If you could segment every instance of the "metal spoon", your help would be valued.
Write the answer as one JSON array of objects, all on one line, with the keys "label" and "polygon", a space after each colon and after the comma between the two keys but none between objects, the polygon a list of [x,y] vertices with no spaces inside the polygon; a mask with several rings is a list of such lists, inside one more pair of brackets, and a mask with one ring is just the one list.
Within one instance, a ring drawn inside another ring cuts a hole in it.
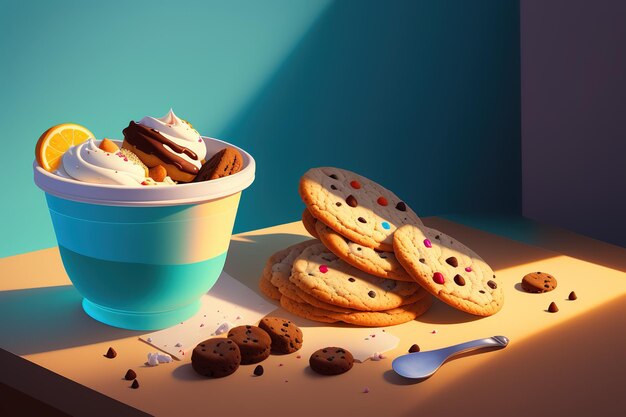
[{"label": "metal spoon", "polygon": [[503,348],[507,346],[509,342],[508,338],[504,336],[494,336],[489,338],[479,339],[448,347],[430,351],[411,353],[400,356],[394,359],[392,363],[392,367],[396,373],[406,378],[423,379],[432,375],[448,358],[471,350],[488,347],[494,347]]}]

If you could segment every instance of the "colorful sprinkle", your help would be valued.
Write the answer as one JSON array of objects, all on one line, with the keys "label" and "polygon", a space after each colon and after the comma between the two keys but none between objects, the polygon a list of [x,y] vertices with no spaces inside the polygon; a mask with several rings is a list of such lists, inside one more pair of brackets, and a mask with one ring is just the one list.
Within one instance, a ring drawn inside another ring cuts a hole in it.
[{"label": "colorful sprinkle", "polygon": [[377,203],[382,206],[387,206],[388,204],[388,202],[386,198],[381,196],[377,199]]},{"label": "colorful sprinkle", "polygon": [[435,272],[433,275],[433,281],[438,284],[444,284],[445,280],[443,274],[439,272]]},{"label": "colorful sprinkle", "polygon": [[360,189],[361,187],[361,186],[359,182],[355,180],[354,180],[350,182],[350,186],[355,189]]},{"label": "colorful sprinkle", "polygon": [[389,230],[390,228],[390,224],[387,222],[383,222],[381,223],[382,227],[386,230]]},{"label": "colorful sprinkle", "polygon": [[472,272],[472,268],[470,267],[466,267],[465,270],[467,272]]},{"label": "colorful sprinkle", "polygon": [[328,272],[328,268],[327,265],[320,265],[319,267],[319,271],[322,273],[326,273]]},{"label": "colorful sprinkle", "polygon": [[423,243],[424,243],[425,247],[430,248],[432,248],[432,245],[430,240],[429,239],[425,239]]}]

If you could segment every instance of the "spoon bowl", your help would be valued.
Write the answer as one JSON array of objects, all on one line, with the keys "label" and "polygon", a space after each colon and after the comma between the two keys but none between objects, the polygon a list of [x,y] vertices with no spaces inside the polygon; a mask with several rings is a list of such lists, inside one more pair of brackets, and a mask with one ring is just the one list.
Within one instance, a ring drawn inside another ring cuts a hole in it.
[{"label": "spoon bowl", "polygon": [[394,359],[392,363],[392,367],[396,373],[406,378],[419,379],[424,379],[429,377],[436,372],[445,361],[451,357],[468,351],[483,348],[503,348],[507,346],[509,342],[508,338],[504,336],[495,336],[482,339],[479,339],[448,347],[430,351],[411,353],[400,356]]}]

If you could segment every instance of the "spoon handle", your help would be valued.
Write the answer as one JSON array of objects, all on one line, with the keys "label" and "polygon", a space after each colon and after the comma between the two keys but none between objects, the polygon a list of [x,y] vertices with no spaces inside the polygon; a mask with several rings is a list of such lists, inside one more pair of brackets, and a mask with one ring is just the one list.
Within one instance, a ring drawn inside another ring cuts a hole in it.
[{"label": "spoon handle", "polygon": [[488,347],[504,347],[508,345],[509,341],[508,337],[502,336],[495,336],[486,338],[474,340],[444,348],[440,349],[440,354],[446,358],[475,349],[479,348]]}]

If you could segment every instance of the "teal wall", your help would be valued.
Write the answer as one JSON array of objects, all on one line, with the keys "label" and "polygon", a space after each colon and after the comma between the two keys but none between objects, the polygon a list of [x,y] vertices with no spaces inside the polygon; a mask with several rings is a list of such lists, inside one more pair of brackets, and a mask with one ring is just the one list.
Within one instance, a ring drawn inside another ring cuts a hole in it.
[{"label": "teal wall", "polygon": [[299,219],[302,207],[297,194],[297,178],[311,166],[334,165],[358,171],[390,187],[423,215],[479,211],[520,212],[519,9],[518,1],[379,1],[321,0],[36,2],[0,0],[0,117],[5,173],[5,194],[0,205],[0,257],[56,245],[43,194],[32,184],[33,147],[40,133],[52,125],[70,121],[88,126],[98,137],[119,137],[129,121],[147,115],[161,116],[171,107],[204,134],[225,139],[250,151],[257,160],[257,180],[244,194],[235,228],[242,231]]}]

